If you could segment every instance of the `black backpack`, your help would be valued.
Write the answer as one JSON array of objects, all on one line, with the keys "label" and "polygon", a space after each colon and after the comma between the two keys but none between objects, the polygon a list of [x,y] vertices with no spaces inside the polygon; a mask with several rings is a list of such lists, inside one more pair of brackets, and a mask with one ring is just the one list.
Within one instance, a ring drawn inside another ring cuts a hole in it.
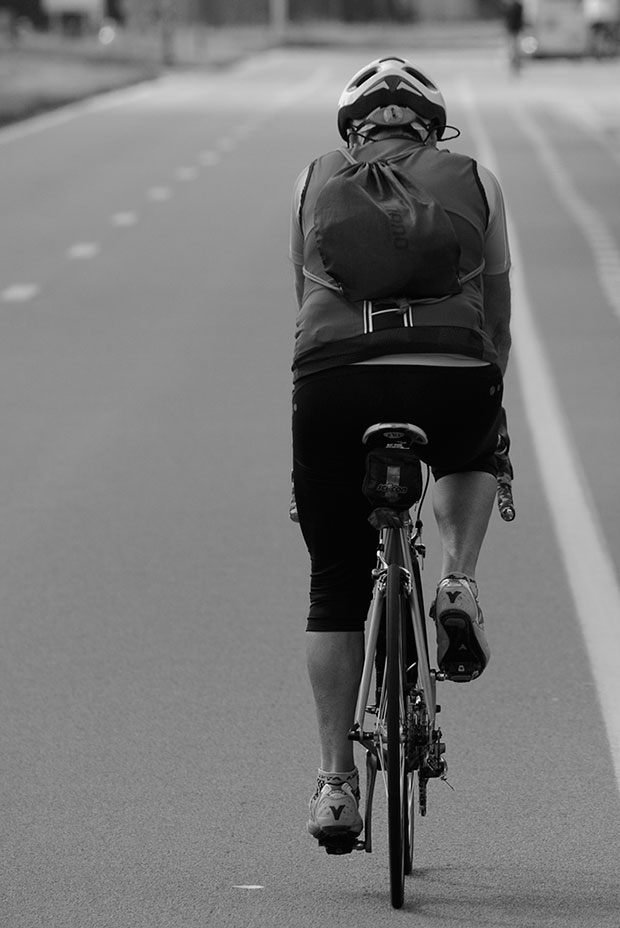
[{"label": "black backpack", "polygon": [[441,300],[462,290],[459,275],[460,246],[448,214],[432,195],[393,164],[408,155],[409,151],[389,160],[357,161],[348,149],[340,149],[347,163],[328,180],[317,197],[314,216],[317,247],[329,279],[320,282],[341,292],[351,301],[393,299],[411,302]]}]

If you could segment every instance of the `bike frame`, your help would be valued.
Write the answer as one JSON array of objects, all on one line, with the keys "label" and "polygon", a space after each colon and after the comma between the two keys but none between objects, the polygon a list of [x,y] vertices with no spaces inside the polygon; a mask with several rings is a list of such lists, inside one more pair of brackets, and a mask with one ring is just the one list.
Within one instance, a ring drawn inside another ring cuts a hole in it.
[{"label": "bike frame", "polygon": [[377,771],[384,768],[382,733],[376,729],[372,731],[366,730],[366,718],[369,708],[369,699],[375,668],[375,656],[385,607],[387,572],[391,564],[397,564],[404,573],[407,598],[410,607],[417,658],[417,689],[420,695],[431,742],[435,735],[436,703],[436,672],[430,669],[426,631],[426,621],[416,587],[412,557],[412,548],[419,567],[423,556],[423,546],[416,544],[420,534],[414,535],[412,544],[413,527],[410,523],[401,529],[385,528],[381,530],[374,589],[367,626],[365,657],[351,737],[366,749],[367,779],[364,840],[359,843],[358,848],[370,853],[372,849],[372,805]]}]

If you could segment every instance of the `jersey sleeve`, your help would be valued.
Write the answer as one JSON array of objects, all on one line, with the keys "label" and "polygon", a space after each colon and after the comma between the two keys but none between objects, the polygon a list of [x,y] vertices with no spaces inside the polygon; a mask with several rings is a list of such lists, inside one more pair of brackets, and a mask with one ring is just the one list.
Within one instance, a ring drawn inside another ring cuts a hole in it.
[{"label": "jersey sleeve", "polygon": [[486,168],[478,164],[478,174],[486,195],[489,208],[489,219],[486,232],[484,249],[485,265],[484,275],[495,275],[503,273],[509,270],[511,266],[511,258],[508,237],[505,205],[502,191],[499,183],[495,176]]}]

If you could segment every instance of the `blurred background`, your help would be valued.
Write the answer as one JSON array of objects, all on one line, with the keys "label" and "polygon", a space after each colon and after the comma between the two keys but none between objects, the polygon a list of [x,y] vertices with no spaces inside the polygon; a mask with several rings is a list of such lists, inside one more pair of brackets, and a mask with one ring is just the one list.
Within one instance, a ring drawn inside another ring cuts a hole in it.
[{"label": "blurred background", "polygon": [[0,0],[0,123],[91,92],[158,75],[167,66],[225,65],[240,55],[277,45],[314,44],[375,44],[399,36],[415,49],[444,45],[502,48],[506,38],[524,58],[566,56],[577,58],[618,56],[620,48],[620,0],[523,0],[523,4],[505,0],[175,0]]}]

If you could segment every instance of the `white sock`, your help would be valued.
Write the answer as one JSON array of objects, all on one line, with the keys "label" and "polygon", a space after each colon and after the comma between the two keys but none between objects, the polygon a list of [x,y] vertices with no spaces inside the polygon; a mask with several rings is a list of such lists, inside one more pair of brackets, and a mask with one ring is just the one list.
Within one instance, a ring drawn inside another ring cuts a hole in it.
[{"label": "white sock", "polygon": [[357,767],[354,767],[353,770],[346,772],[328,772],[324,771],[319,768],[317,778],[317,787],[319,792],[327,784],[337,786],[348,783],[356,797],[359,801],[359,772]]}]

